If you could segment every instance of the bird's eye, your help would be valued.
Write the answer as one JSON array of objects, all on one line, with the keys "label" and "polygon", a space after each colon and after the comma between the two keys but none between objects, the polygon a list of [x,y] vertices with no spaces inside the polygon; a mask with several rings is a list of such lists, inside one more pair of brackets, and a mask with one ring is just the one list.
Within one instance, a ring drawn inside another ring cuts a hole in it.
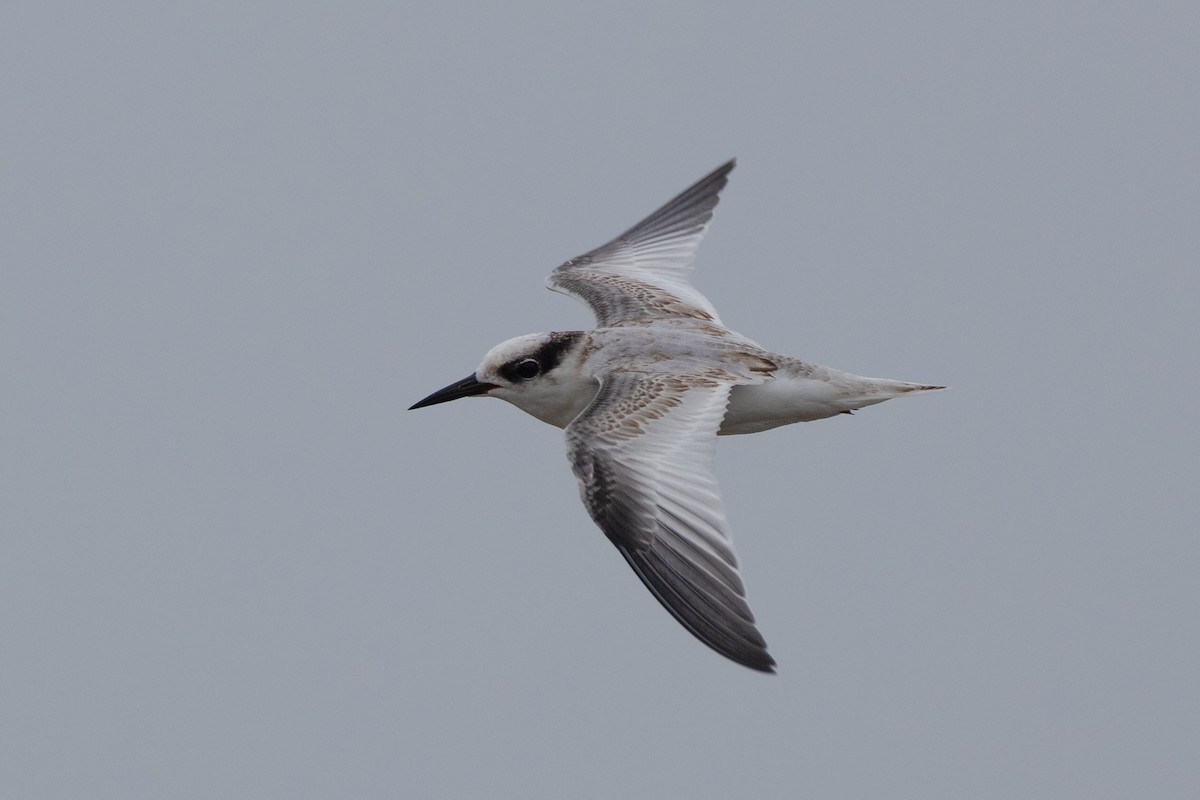
[{"label": "bird's eye", "polygon": [[539,374],[541,368],[539,362],[531,358],[522,361],[517,364],[515,370],[516,374],[519,378],[524,380],[532,378]]}]

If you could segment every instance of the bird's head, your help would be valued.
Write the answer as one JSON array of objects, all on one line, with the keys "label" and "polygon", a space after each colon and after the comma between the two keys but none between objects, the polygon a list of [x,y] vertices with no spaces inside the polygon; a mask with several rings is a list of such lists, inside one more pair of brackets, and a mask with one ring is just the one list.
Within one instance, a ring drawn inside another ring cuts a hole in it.
[{"label": "bird's head", "polygon": [[411,410],[470,396],[493,396],[504,400],[550,424],[563,428],[591,401],[599,387],[599,381],[582,373],[586,337],[582,331],[529,334],[506,341],[491,349],[473,374],[426,397],[412,406]]}]

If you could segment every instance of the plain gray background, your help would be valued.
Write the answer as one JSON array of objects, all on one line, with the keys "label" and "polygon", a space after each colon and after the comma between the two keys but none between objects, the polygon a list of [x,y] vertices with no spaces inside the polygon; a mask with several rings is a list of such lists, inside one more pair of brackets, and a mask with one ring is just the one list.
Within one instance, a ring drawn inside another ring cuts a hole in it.
[{"label": "plain gray background", "polygon": [[[494,797],[1192,798],[1200,795],[1198,365],[1200,269],[1200,14],[1193,3],[483,4],[241,3],[5,3],[0,13],[0,220],[3,500],[0,516],[0,794],[7,798]],[[765,678],[708,652],[662,611],[583,512],[557,431],[500,402],[465,401],[409,414],[407,405],[471,371],[491,345],[520,333],[591,326],[586,307],[541,288],[553,266],[609,239],[731,155],[740,158],[699,258],[695,281],[731,326],[777,350],[861,374],[951,384],[951,393],[891,402],[856,415],[721,441],[717,465],[753,605],[781,672]]]}]

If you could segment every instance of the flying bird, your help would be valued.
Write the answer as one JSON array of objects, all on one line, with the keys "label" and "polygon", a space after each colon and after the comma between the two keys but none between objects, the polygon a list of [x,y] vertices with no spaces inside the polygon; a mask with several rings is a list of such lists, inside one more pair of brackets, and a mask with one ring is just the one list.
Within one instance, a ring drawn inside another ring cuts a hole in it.
[{"label": "flying bird", "polygon": [[568,455],[587,512],[659,602],[695,637],[723,656],[752,669],[773,673],[775,664],[749,606],[713,468],[716,436],[761,432],[784,425],[844,414],[900,396],[931,392],[945,387],[863,377],[771,352],[722,324],[713,305],[689,283],[692,260],[735,162],[731,159],[611,242],[556,267],[546,281],[549,288],[586,302],[597,318],[594,330],[536,333],[509,339],[490,350],[474,373],[418,401],[410,410],[471,396],[497,397],[564,431]]}]

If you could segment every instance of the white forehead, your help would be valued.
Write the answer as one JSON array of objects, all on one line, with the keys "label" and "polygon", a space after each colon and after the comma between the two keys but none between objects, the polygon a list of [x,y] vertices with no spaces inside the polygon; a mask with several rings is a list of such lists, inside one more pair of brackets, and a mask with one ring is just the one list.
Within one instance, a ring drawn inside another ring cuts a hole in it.
[{"label": "white forehead", "polygon": [[495,346],[486,354],[480,367],[481,370],[488,367],[494,367],[511,362],[519,357],[530,356],[537,352],[550,338],[550,333],[537,333],[524,335],[510,339]]}]

